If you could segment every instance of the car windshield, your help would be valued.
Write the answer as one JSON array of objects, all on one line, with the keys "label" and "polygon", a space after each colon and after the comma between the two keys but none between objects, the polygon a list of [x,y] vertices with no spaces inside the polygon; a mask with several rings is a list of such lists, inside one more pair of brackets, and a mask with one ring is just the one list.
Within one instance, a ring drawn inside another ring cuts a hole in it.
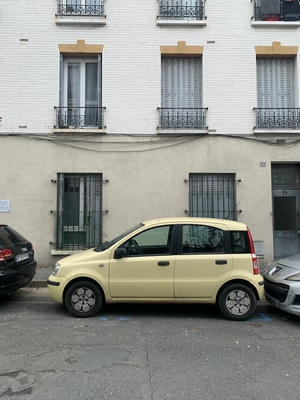
[{"label": "car windshield", "polygon": [[144,225],[145,224],[141,223],[137,225],[128,230],[115,238],[109,241],[102,244],[102,246],[96,247],[94,250],[94,251],[99,252],[107,249],[116,243],[120,240]]}]

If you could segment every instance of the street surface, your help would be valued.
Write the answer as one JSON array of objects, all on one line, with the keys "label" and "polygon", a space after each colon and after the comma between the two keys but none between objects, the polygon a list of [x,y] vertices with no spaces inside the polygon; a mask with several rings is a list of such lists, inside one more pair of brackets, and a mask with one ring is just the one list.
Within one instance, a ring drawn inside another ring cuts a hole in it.
[{"label": "street surface", "polygon": [[300,384],[299,376],[300,360],[300,318],[279,312],[262,302],[255,317],[245,322],[226,321],[213,306],[185,305],[119,305],[109,306],[97,317],[89,319],[77,319],[68,315],[63,307],[51,301],[47,288],[24,288],[13,296],[0,300],[0,324],[1,328],[0,343],[1,358],[0,369],[0,399],[45,400],[72,400],[214,400],[299,400]]}]

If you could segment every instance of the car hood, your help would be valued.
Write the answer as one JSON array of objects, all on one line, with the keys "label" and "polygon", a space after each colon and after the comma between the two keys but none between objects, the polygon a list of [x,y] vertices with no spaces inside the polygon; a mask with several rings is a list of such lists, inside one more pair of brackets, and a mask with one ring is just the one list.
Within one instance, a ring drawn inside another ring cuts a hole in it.
[{"label": "car hood", "polygon": [[292,275],[296,274],[300,272],[300,254],[295,254],[295,255],[285,258],[277,260],[273,265],[267,272],[266,274],[266,278],[271,277],[274,279],[279,280],[284,279]]}]

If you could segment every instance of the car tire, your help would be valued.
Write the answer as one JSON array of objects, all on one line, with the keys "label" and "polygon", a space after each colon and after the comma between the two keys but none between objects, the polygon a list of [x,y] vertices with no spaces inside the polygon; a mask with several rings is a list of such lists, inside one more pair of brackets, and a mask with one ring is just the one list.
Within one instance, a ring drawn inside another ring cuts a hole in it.
[{"label": "car tire", "polygon": [[67,289],[64,299],[64,303],[67,310],[70,314],[76,317],[87,318],[98,314],[103,304],[103,295],[101,291],[97,285],[89,281],[82,280],[74,283]]},{"label": "car tire", "polygon": [[249,319],[255,312],[257,303],[255,294],[251,288],[245,285],[241,284],[232,284],[225,287],[220,293],[218,299],[218,305],[219,309],[224,316],[230,320],[241,321]]}]

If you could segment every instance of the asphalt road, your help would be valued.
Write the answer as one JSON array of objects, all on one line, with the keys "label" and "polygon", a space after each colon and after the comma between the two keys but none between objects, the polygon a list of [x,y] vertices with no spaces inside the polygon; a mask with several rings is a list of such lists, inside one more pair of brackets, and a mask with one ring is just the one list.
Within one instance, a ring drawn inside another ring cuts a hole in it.
[{"label": "asphalt road", "polygon": [[299,400],[300,384],[299,378],[300,356],[300,318],[281,313],[263,303],[259,306],[256,316],[247,322],[232,322],[224,319],[213,306],[188,305],[179,307],[173,305],[163,306],[135,305],[109,306],[97,317],[89,319],[77,319],[68,315],[60,305],[53,303],[49,297],[47,288],[28,288],[20,290],[15,296],[0,300],[0,349],[1,353],[0,372],[0,399],[45,400],[75,399],[86,400],[224,400],[255,400]]}]

